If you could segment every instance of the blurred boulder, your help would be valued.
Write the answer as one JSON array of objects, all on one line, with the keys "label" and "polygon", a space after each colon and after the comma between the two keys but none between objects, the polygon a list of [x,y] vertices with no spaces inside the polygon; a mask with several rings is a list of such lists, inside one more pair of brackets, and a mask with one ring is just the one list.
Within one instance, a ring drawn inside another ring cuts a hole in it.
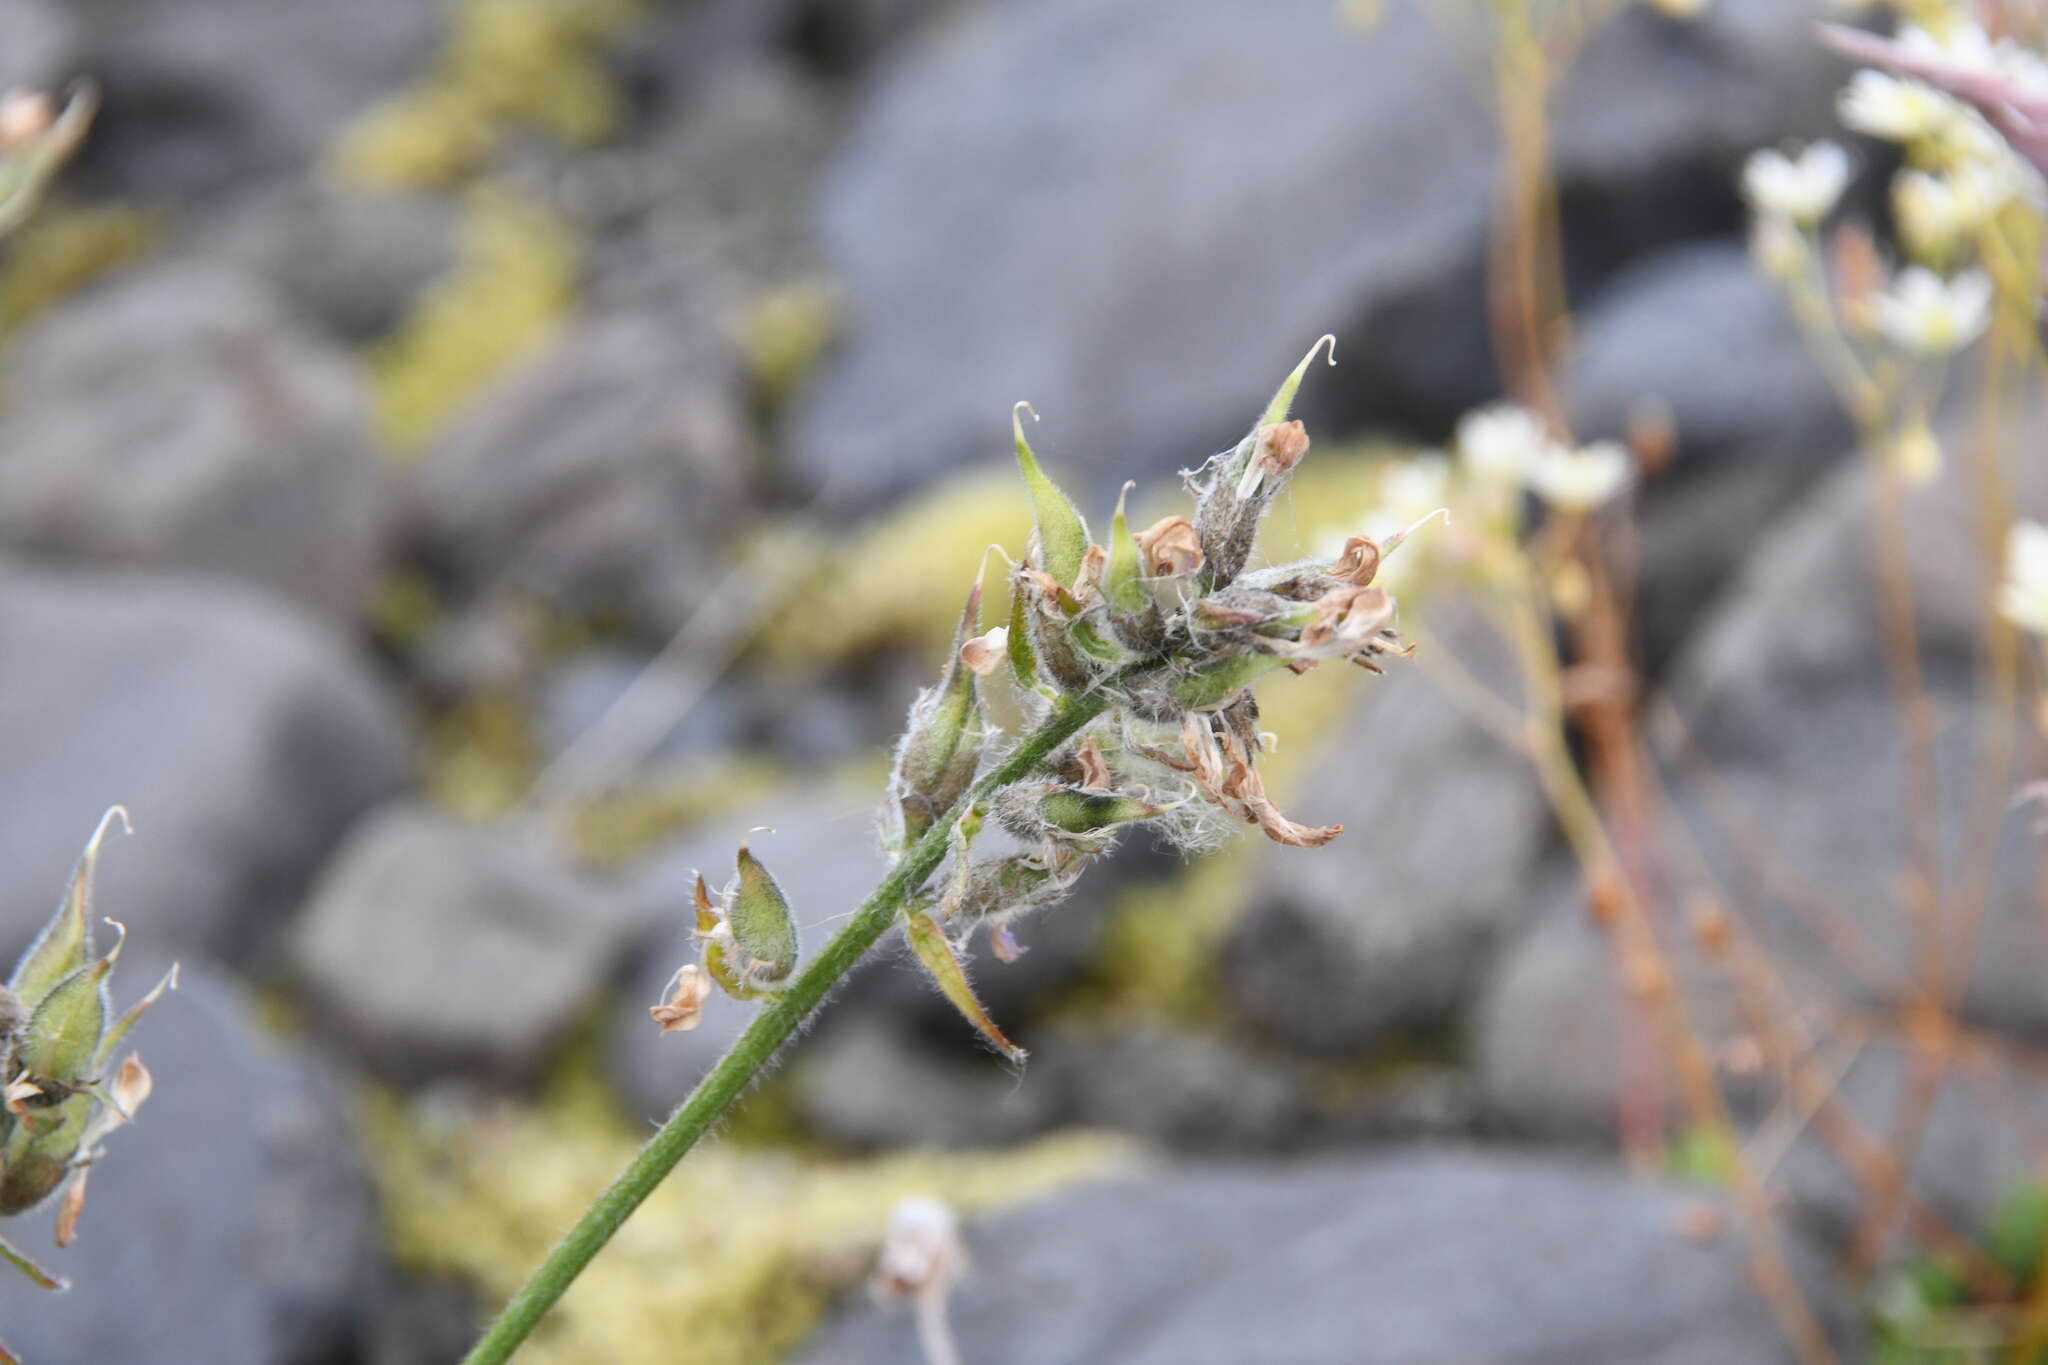
[{"label": "blurred boulder", "polygon": [[[1527,886],[1550,837],[1552,817],[1530,763],[1467,715],[1420,661],[1373,680],[1338,732],[1323,744],[1303,790],[1287,802],[1297,819],[1345,825],[1345,834],[1321,850],[1262,847],[1246,907],[1222,950],[1224,986],[1235,1012],[1288,1046],[1325,1054],[1389,1048],[1454,1018],[1484,970],[1500,929],[1527,910]],[[1418,617],[1430,634],[1425,648],[1453,654],[1492,690],[1512,695],[1514,672],[1507,644],[1458,602],[1425,605]]]},{"label": "blurred boulder", "polygon": [[144,942],[204,946],[246,962],[287,915],[321,859],[357,814],[402,787],[408,776],[407,740],[400,718],[378,680],[335,639],[269,601],[216,580],[62,573],[5,562],[0,583],[0,750],[7,754],[0,853],[7,917],[0,927],[8,954],[24,946],[54,906],[86,838],[109,805],[124,803],[133,814],[136,837],[113,841],[102,860],[101,895]]},{"label": "blurred boulder", "polygon": [[618,972],[645,923],[615,892],[578,874],[554,854],[539,830],[474,827],[422,806],[398,805],[371,814],[350,835],[325,872],[294,931],[290,955],[302,1002],[321,1031],[338,1036],[374,1074],[405,1084],[451,1075],[513,1083],[532,1081],[566,1033]]},{"label": "blurred boulder", "polygon": [[[2048,1121],[2048,1083],[1995,1046],[1965,1047],[1946,1059],[1912,1051],[1897,1033],[1839,1009],[1795,966],[1778,981],[1781,1037],[1810,1039],[1800,1056],[1801,1080],[1788,1094],[1776,1055],[1762,1054],[1762,1075],[1718,1072],[1718,1082],[1738,1117],[1755,1126],[1754,1151],[1784,1153],[1773,1165],[1770,1181],[1818,1238],[1844,1248],[1875,1200],[1868,1182],[1874,1156],[1892,1150],[1915,1066],[1926,1068],[1928,1108],[1907,1179],[1915,1202],[1961,1229],[1980,1229],[2000,1201],[2037,1172],[2037,1135]],[[1532,931],[1507,953],[1479,1008],[1473,1030],[1483,1119],[1495,1132],[1602,1146],[1612,1140],[1626,1076],[1623,1030],[1628,1011],[1608,940],[1592,925],[1576,895],[1557,897]],[[1763,1043],[1741,1002],[1743,986],[1727,968],[1704,961],[1684,936],[1674,936],[1669,960],[1677,967],[1689,1023],[1711,1057],[1724,1060]],[[1652,1022],[1641,1018],[1633,1026],[1652,1058],[1669,1132],[1685,1131],[1692,1122]],[[1914,1225],[1903,1218],[1894,1227],[1902,1239]]]},{"label": "blurred boulder", "polygon": [[609,313],[573,325],[550,347],[513,371],[455,422],[418,469],[414,495],[415,530],[428,556],[465,594],[500,588],[531,592],[572,609],[624,609],[658,630],[674,630],[717,584],[729,536],[749,509],[754,452],[743,386],[736,362],[705,316],[666,302],[661,308]]},{"label": "blurred boulder", "polygon": [[344,123],[395,92],[433,58],[448,10],[436,0],[366,0],[348,5],[276,4],[269,0],[222,0],[166,5],[154,0],[97,0],[73,7],[87,35],[80,63],[102,84],[107,104],[86,150],[92,166],[121,193],[201,201],[253,179],[305,170]]},{"label": "blurred boulder", "polygon": [[[1698,1192],[1644,1184],[1601,1169],[1523,1158],[1450,1151],[1288,1167],[1197,1165],[1075,1189],[969,1228],[968,1248],[978,1268],[952,1297],[952,1321],[962,1354],[980,1365],[1066,1365],[1079,1361],[1188,1365],[1279,1359],[1298,1365],[1487,1361],[1503,1364],[1570,1361],[1577,1365],[1715,1365],[1798,1360],[1755,1283],[1750,1255],[1727,1207]],[[800,1362],[864,1365],[919,1357],[911,1313],[852,1302],[796,1356]],[[1795,1240],[1790,1252],[1801,1287],[1838,1346],[1853,1351],[1855,1312],[1818,1259]]]},{"label": "blurred boulder", "polygon": [[1675,439],[1673,464],[1648,479],[1638,505],[1635,622],[1638,653],[1653,675],[1669,662],[1762,527],[1851,449],[1852,432],[1834,391],[1814,361],[1778,287],[1758,274],[1738,241],[1719,240],[1675,246],[1619,273],[1593,296],[1576,320],[1566,379],[1576,433],[1585,439],[1623,437],[1638,419],[1668,420]]},{"label": "blurred boulder", "polygon": [[[211,968],[187,960],[178,992],[164,996],[131,1037],[154,1079],[154,1091],[133,1122],[110,1137],[93,1173],[79,1240],[66,1251],[50,1250],[56,1201],[7,1225],[6,1236],[74,1286],[65,1294],[42,1292],[11,1272],[0,1278],[0,1312],[7,1344],[38,1365],[152,1365],[203,1361],[211,1365],[326,1365],[344,1355],[379,1257],[380,1226],[344,1096],[304,1055],[262,1035],[254,1023],[254,1004]],[[146,988],[163,965],[124,960],[115,978],[119,1001]],[[156,948],[149,925],[134,919],[137,948]],[[120,914],[129,904],[105,893],[101,905]]]},{"label": "blurred boulder", "polygon": [[52,3],[47,0],[0,0],[0,32],[8,36],[5,45],[0,47],[0,91],[51,91],[76,70],[77,28],[72,6]]},{"label": "blurred boulder", "polygon": [[267,281],[297,313],[342,342],[361,345],[389,334],[403,320],[422,290],[455,265],[457,210],[448,200],[435,196],[343,190],[316,180],[288,180],[230,197],[204,235],[207,247]]},{"label": "blurred boulder", "polygon": [[[1853,999],[1882,1003],[1909,998],[1908,975],[1928,970],[1915,901],[1916,847],[1933,851],[1947,992],[1973,1023],[2048,1038],[2048,923],[2038,911],[2044,845],[2011,797],[2040,769],[2024,750],[2029,718],[2007,711],[1976,681],[1989,608],[1987,580],[2002,562],[2004,525],[1984,527],[1974,439],[1951,427],[1944,472],[1930,484],[1905,490],[1896,528],[1885,519],[1867,463],[1840,470],[1750,548],[1723,602],[1671,670],[1669,714],[1654,729],[1676,772],[1677,808],[1731,897],[1772,952],[1801,964]],[[1911,585],[1918,663],[1931,742],[1924,766],[1913,757],[1912,723],[1892,692],[1892,660],[1907,643],[1889,622],[1879,592],[1879,548],[1904,563]],[[2006,471],[2014,516],[2048,514],[2048,466],[2020,458]],[[2015,452],[2039,448],[2048,412],[2005,416],[2000,445]]]},{"label": "blurred boulder", "polygon": [[983,1046],[944,1047],[908,1035],[886,1015],[869,1011],[833,1030],[793,1058],[790,1083],[796,1111],[808,1131],[836,1144],[858,1148],[1001,1146],[1063,1126],[1127,1133],[1178,1151],[1281,1150],[1301,1147],[1318,1135],[1308,1082],[1296,1063],[1250,1050],[1230,1038],[1170,1023],[1052,1024],[1011,1032],[1032,1054],[1021,1074]]},{"label": "blurred boulder", "polygon": [[[1485,54],[1459,52],[1417,3],[1395,3],[1369,35],[1344,26],[1325,0],[1245,6],[1224,0],[1049,0],[979,9],[907,53],[859,112],[827,180],[822,213],[827,253],[848,287],[847,342],[825,368],[791,430],[796,469],[835,506],[865,506],[969,460],[1000,458],[1010,404],[1028,396],[1047,417],[1040,451],[1104,497],[1127,475],[1167,476],[1239,436],[1293,360],[1323,331],[1339,333],[1341,368],[1304,389],[1303,414],[1322,431],[1388,423],[1434,432],[1495,391],[1483,282],[1497,161],[1491,121],[1473,90],[1485,83]],[[1686,24],[1631,5],[1593,35],[1562,93],[1554,128],[1569,278],[1582,290],[1659,244],[1736,229],[1742,217],[1734,184],[1738,163],[1754,147],[1830,126],[1839,65],[1819,49],[1806,7],[1777,0],[1720,0]]]},{"label": "blurred boulder", "polygon": [[226,573],[264,586],[347,620],[360,613],[377,571],[387,512],[359,375],[345,357],[303,332],[255,281],[219,267],[175,263],[129,275],[63,306],[15,341],[6,378],[9,401],[0,412],[0,543],[39,552]]}]

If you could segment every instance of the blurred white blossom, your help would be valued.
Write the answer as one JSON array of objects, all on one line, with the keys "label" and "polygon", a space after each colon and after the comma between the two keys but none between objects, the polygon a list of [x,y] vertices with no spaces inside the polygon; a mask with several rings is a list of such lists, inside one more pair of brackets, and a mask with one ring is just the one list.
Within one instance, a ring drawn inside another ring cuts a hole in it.
[{"label": "blurred white blossom", "polygon": [[1815,227],[1835,206],[1850,179],[1850,160],[1844,148],[1827,140],[1809,144],[1796,158],[1768,148],[1750,155],[1741,178],[1746,196],[1759,214],[1782,218],[1802,227]]},{"label": "blurred white blossom", "polygon": [[2023,629],[2048,638],[2048,527],[2033,521],[2022,520],[2015,523],[2008,533],[2006,545],[2006,580],[2000,587],[1997,602],[2000,613]]},{"label": "blurred white blossom", "polygon": [[1868,303],[1871,326],[1897,347],[1922,355],[1944,355],[1960,349],[1979,336],[1988,322],[1993,294],[1992,280],[1980,270],[1968,270],[1948,281],[1924,267],[1912,266],[1900,272],[1889,288],[1872,296]]},{"label": "blurred white blossom", "polygon": [[1554,446],[1546,450],[1527,470],[1527,481],[1534,492],[1557,511],[1583,513],[1595,509],[1616,494],[1628,481],[1633,464],[1625,448],[1617,442],[1602,440],[1575,450]]},{"label": "blurred white blossom", "polygon": [[1923,82],[1866,69],[1857,71],[1838,98],[1838,113],[1843,123],[1853,130],[1896,142],[1910,142],[1936,135],[1958,118],[1962,108],[1956,101]]},{"label": "blurred white blossom", "polygon": [[1553,444],[1542,420],[1529,410],[1513,404],[1498,404],[1467,413],[1459,422],[1456,435],[1457,448],[1466,470],[1481,481],[1498,484],[1519,483],[1530,465]]}]

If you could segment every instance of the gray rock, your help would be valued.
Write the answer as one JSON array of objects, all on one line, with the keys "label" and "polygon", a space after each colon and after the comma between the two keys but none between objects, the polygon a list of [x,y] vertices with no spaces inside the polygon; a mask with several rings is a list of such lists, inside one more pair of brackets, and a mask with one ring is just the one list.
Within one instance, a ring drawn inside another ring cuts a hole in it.
[{"label": "gray rock", "polygon": [[417,532],[430,555],[465,593],[498,587],[529,591],[573,608],[626,609],[657,629],[675,629],[715,586],[724,562],[720,553],[748,502],[752,455],[743,390],[734,360],[698,314],[664,309],[610,314],[575,325],[554,345],[506,377],[453,426],[418,469],[415,504]]},{"label": "gray rock", "polygon": [[1296,1061],[1254,1052],[1226,1037],[1174,1026],[1120,1021],[1114,1025],[1053,1025],[1016,1032],[1030,1046],[1031,1058],[1020,1074],[974,1041],[918,1038],[881,1013],[867,1011],[849,1020],[795,1054],[790,1073],[791,1098],[807,1130],[836,1144],[858,1148],[1001,1146],[1063,1126],[1127,1133],[1178,1151],[1270,1150],[1302,1147],[1325,1131],[1310,1099],[1308,1079]]},{"label": "gray rock", "polygon": [[1813,359],[1777,288],[1753,268],[1740,242],[1716,240],[1672,247],[1615,276],[1578,315],[1567,375],[1576,432],[1585,439],[1623,436],[1635,415],[1659,406],[1668,414],[1676,439],[1673,464],[1647,482],[1638,506],[1634,642],[1650,673],[1667,664],[1762,528],[1852,447],[1850,427],[1832,388]]},{"label": "gray rock", "polygon": [[[963,1356],[982,1365],[1204,1365],[1257,1360],[1358,1365],[1467,1361],[1636,1365],[1713,1365],[1796,1360],[1755,1285],[1749,1256],[1732,1223],[1704,1243],[1683,1234],[1706,1196],[1632,1181],[1596,1168],[1472,1153],[1417,1154],[1285,1168],[1197,1166],[1076,1189],[969,1229],[969,1252],[983,1269],[955,1293],[952,1317]],[[860,1303],[826,1325],[797,1360],[848,1365],[919,1358],[909,1314]],[[1822,1321],[1853,1356],[1852,1314],[1816,1258],[1794,1241],[1793,1262]]]},{"label": "gray rock", "polygon": [[515,1082],[533,1080],[551,1051],[618,971],[645,924],[620,895],[578,874],[555,855],[543,831],[470,826],[426,808],[400,804],[372,814],[354,830],[321,879],[293,935],[290,959],[312,1016],[381,1077],[413,1083],[452,1074]]},{"label": "gray rock", "polygon": [[[1913,961],[1911,919],[1905,908],[1911,830],[1920,827],[1938,853],[1951,993],[1966,1018],[2036,1036],[2048,1034],[2048,929],[2037,909],[2043,845],[2008,798],[2031,775],[2015,746],[1980,747],[1997,734],[1997,717],[1979,699],[1974,679],[1986,610],[1977,480],[1969,466],[1970,442],[1951,434],[1948,469],[1936,483],[1907,492],[1902,512],[1906,535],[1896,546],[1911,574],[1919,657],[1935,730],[1932,773],[1917,774],[1908,759],[1905,724],[1888,690],[1887,629],[1876,580],[1875,512],[1869,471],[1859,465],[1830,478],[1752,550],[1721,607],[1672,670],[1670,693],[1700,767],[1714,782],[1681,781],[1676,808],[1769,949],[1818,972],[1839,991],[1868,1002],[1898,1001]],[[2048,475],[2036,461],[2012,466],[2014,514],[2041,517],[2048,508]],[[2009,449],[2035,449],[2048,418],[2037,412],[2005,426]],[[1847,961],[1836,930],[1812,908],[1815,901],[1830,906],[1862,948],[1859,961]],[[1966,960],[1954,935],[1979,918],[1975,949]],[[1931,817],[1912,793],[1927,785]],[[1966,990],[1953,984],[1963,967],[1972,968]]]},{"label": "gray rock", "polygon": [[0,0],[0,31],[8,35],[7,45],[0,52],[0,91],[56,91],[52,88],[73,71],[77,46],[77,28],[69,7],[41,0]]},{"label": "gray rock", "polygon": [[447,200],[428,196],[339,190],[324,184],[293,180],[229,199],[219,223],[204,230],[206,246],[265,279],[300,313],[340,340],[356,345],[387,335],[403,318],[422,290],[452,267],[456,256],[456,210]]},{"label": "gray rock", "polygon": [[381,473],[369,439],[367,397],[351,363],[298,328],[256,282],[221,268],[180,264],[135,273],[66,305],[19,339],[7,377],[10,402],[0,420],[0,543],[40,552],[229,573],[349,620],[361,610],[374,577],[386,525]]},{"label": "gray rock", "polygon": [[151,0],[109,0],[76,8],[86,35],[81,64],[99,80],[108,99],[90,144],[94,164],[125,193],[200,201],[249,179],[303,170],[345,122],[394,92],[433,58],[447,16],[433,0],[376,0],[339,9],[315,5],[276,5],[264,0],[217,0],[166,7]]},{"label": "gray rock", "polygon": [[[1445,1023],[1457,1013],[1485,968],[1498,930],[1526,908],[1527,884],[1543,853],[1552,827],[1548,806],[1526,757],[1507,748],[1470,718],[1420,664],[1397,668],[1374,682],[1342,731],[1327,743],[1303,792],[1289,802],[1299,819],[1347,826],[1343,836],[1320,850],[1265,849],[1249,902],[1223,948],[1225,989],[1239,1014],[1291,1047],[1332,1054],[1387,1047]],[[1431,633],[1426,648],[1450,651],[1495,689],[1513,681],[1506,642],[1478,628],[1464,607],[1445,602],[1417,617]]]},{"label": "gray rock", "polygon": [[[863,505],[969,460],[1000,458],[1009,405],[1028,396],[1048,419],[1040,449],[1085,487],[1109,495],[1127,474],[1167,475],[1240,435],[1285,370],[1320,332],[1339,333],[1341,368],[1308,386],[1303,410],[1322,431],[1369,422],[1439,429],[1494,390],[1481,277],[1497,166],[1490,121],[1473,92],[1481,77],[1415,4],[1397,4],[1370,37],[1343,28],[1322,0],[1243,6],[1217,0],[1049,0],[973,12],[906,54],[859,115],[826,184],[823,217],[828,253],[849,289],[847,338],[791,429],[796,468],[836,505]],[[1828,125],[1837,67],[1814,43],[1807,13],[1780,0],[1727,0],[1685,26],[1631,6],[1593,37],[1562,97],[1554,132],[1572,278],[1587,287],[1646,248],[1737,225],[1734,168],[1750,148]]]},{"label": "gray rock", "polygon": [[[0,1278],[0,1312],[8,1344],[39,1365],[147,1365],[189,1360],[224,1365],[317,1365],[344,1350],[376,1265],[380,1230],[344,1097],[303,1055],[260,1034],[251,1003],[215,970],[187,960],[179,992],[165,996],[135,1030],[133,1046],[154,1075],[154,1092],[135,1120],[108,1139],[106,1158],[94,1168],[78,1242],[66,1251],[50,1251],[55,1201],[7,1225],[6,1236],[74,1284],[64,1295],[37,1290],[12,1273]],[[123,960],[115,983],[122,1002],[155,979],[144,963]],[[147,924],[135,924],[138,948],[153,936]]]},{"label": "gray rock", "polygon": [[[1479,1005],[1473,1032],[1482,1115],[1494,1130],[1577,1143],[1606,1143],[1614,1134],[1624,1075],[1623,1002],[1608,945],[1571,898],[1564,898],[1506,957]],[[1815,1031],[1817,1045],[1805,1058],[1812,1087],[1827,1089],[1828,1114],[1812,1118],[1811,1090],[1789,1095],[1772,1077],[1719,1076],[1723,1094],[1753,1133],[1748,1145],[1770,1185],[1820,1240],[1845,1249],[1873,1205],[1874,1191],[1855,1172],[1895,1140],[1912,1057],[1897,1036],[1882,1030],[1867,1039],[1862,1021],[1835,1032],[1836,1016],[1809,990],[1801,1028]],[[1970,1049],[1944,1063],[1907,1180],[1915,1200],[1960,1230],[1980,1229],[2000,1200],[2035,1173],[2031,1136],[2048,1118],[2048,1085],[1996,1048]],[[1690,1021],[1712,1054],[1749,1031],[1731,973],[1707,963],[1682,939],[1673,945]],[[1690,1122],[1664,1054],[1658,1053],[1669,1128],[1675,1132]],[[1913,1246],[1914,1223],[1901,1217],[1893,1227],[1895,1249]]]},{"label": "gray rock", "polygon": [[[1475,999],[1470,1030],[1481,1116],[1490,1128],[1518,1135],[1579,1142],[1605,1142],[1615,1134],[1620,1098],[1628,1081],[1627,1037],[1639,1038],[1656,1066],[1670,1124],[1683,1125],[1688,1116],[1669,1083],[1670,1065],[1644,1018],[1624,996],[1609,938],[1592,923],[1576,868],[1566,864],[1545,874],[1531,898],[1531,924],[1500,956]],[[1688,1018],[1710,1048],[1727,1041],[1738,1029],[1732,985],[1726,974],[1699,962],[1690,939],[1674,934],[1666,950],[1678,973]]]},{"label": "gray rock", "polygon": [[5,868],[0,944],[10,954],[24,945],[53,908],[82,845],[107,806],[123,802],[133,814],[137,836],[113,842],[102,861],[102,899],[144,940],[174,946],[204,945],[246,961],[288,914],[319,862],[357,814],[401,787],[408,777],[407,736],[386,692],[339,642],[269,601],[221,582],[56,573],[0,561],[0,750],[5,750],[8,819],[0,822],[0,868]]}]

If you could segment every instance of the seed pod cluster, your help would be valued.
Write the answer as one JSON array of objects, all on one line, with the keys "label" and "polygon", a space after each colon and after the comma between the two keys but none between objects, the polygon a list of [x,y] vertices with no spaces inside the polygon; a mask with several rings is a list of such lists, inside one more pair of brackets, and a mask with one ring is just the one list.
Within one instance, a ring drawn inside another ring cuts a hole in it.
[{"label": "seed pod cluster", "polygon": [[[103,954],[96,946],[91,914],[94,874],[104,835],[116,820],[126,825],[126,813],[117,807],[109,811],[87,845],[57,911],[0,990],[0,1156],[0,1214],[14,1215],[35,1207],[62,1188],[56,1240],[61,1248],[75,1238],[91,1164],[101,1157],[104,1138],[131,1118],[151,1088],[149,1073],[133,1054],[112,1068],[112,1056],[137,1020],[177,979],[175,966],[147,995],[123,1013],[114,1011],[108,983],[122,946],[122,929]],[[60,1287],[57,1280],[2,1240],[0,1255],[41,1286]]]}]

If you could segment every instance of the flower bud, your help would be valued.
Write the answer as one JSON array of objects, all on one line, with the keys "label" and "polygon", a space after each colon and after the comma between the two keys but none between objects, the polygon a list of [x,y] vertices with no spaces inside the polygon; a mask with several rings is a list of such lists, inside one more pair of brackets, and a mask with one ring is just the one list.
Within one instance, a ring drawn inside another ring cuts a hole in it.
[{"label": "flower bud", "polygon": [[995,661],[985,658],[986,667],[976,667],[971,659],[981,591],[978,583],[968,596],[951,656],[939,686],[922,692],[911,709],[908,725],[897,749],[889,793],[897,809],[894,841],[898,853],[908,848],[953,804],[972,782],[979,761],[984,737],[976,675],[993,670]]},{"label": "flower bud", "polygon": [[904,918],[906,937],[919,961],[947,1000],[986,1040],[1012,1062],[1022,1063],[1028,1054],[1009,1040],[995,1023],[972,990],[964,969],[943,931],[929,915],[913,908]]}]

